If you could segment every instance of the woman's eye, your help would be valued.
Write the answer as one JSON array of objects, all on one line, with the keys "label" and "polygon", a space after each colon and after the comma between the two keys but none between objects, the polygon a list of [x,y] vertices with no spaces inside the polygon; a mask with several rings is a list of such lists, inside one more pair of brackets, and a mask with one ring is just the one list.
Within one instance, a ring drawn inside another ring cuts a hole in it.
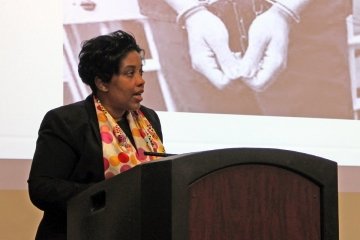
[{"label": "woman's eye", "polygon": [[132,77],[134,75],[134,71],[128,71],[124,73],[126,74],[125,75],[128,77]]},{"label": "woman's eye", "polygon": [[121,74],[127,77],[134,77],[135,74],[140,74],[142,76],[144,71],[142,69],[136,70],[135,69],[133,70],[123,71]]}]

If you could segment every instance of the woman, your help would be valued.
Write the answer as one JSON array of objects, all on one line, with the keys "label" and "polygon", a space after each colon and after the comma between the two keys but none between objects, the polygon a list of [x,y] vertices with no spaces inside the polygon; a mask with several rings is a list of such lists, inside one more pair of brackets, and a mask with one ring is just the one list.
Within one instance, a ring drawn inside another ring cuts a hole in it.
[{"label": "woman", "polygon": [[66,204],[69,199],[93,184],[125,171],[142,162],[154,160],[156,158],[144,155],[144,151],[164,153],[160,121],[156,113],[152,110],[141,105],[145,82],[142,76],[142,50],[131,35],[123,31],[117,31],[107,35],[102,35],[87,41],[83,44],[79,57],[78,71],[83,82],[91,87],[92,94],[85,100],[49,111],[45,116],[40,127],[36,148],[28,182],[30,198],[34,205],[45,212],[37,232],[36,239],[66,239]]}]

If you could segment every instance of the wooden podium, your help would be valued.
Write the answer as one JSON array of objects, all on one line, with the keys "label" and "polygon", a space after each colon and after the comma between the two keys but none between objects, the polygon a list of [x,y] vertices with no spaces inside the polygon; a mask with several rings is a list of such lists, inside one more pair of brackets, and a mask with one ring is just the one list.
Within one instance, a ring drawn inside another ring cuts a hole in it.
[{"label": "wooden podium", "polygon": [[208,151],[167,157],[162,160],[140,165],[111,179],[99,183],[73,198],[68,204],[68,240],[94,239],[99,240],[156,240],[326,240],[338,240],[338,210],[337,163],[319,157],[297,152],[275,149],[249,148],[237,148]]}]

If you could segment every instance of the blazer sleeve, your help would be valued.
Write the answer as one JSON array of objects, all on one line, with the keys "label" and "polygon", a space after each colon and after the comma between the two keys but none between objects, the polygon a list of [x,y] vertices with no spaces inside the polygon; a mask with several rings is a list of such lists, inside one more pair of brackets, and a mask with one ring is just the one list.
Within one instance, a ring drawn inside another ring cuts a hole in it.
[{"label": "blazer sleeve", "polygon": [[82,184],[71,180],[71,175],[79,158],[79,153],[77,150],[77,143],[73,137],[71,129],[65,122],[55,111],[50,111],[45,116],[41,124],[37,141],[36,148],[31,168],[28,182],[29,186],[29,192],[30,198],[34,205],[42,210],[62,213],[66,213],[66,203],[71,197],[87,188],[89,184]]}]

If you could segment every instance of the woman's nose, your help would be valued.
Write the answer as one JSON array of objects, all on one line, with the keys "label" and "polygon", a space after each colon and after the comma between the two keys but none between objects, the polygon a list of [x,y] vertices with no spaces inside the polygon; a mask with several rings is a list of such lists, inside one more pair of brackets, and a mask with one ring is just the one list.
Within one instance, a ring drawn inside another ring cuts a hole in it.
[{"label": "woman's nose", "polygon": [[138,74],[137,81],[137,85],[144,85],[145,83],[145,81],[142,75],[143,74]]}]

